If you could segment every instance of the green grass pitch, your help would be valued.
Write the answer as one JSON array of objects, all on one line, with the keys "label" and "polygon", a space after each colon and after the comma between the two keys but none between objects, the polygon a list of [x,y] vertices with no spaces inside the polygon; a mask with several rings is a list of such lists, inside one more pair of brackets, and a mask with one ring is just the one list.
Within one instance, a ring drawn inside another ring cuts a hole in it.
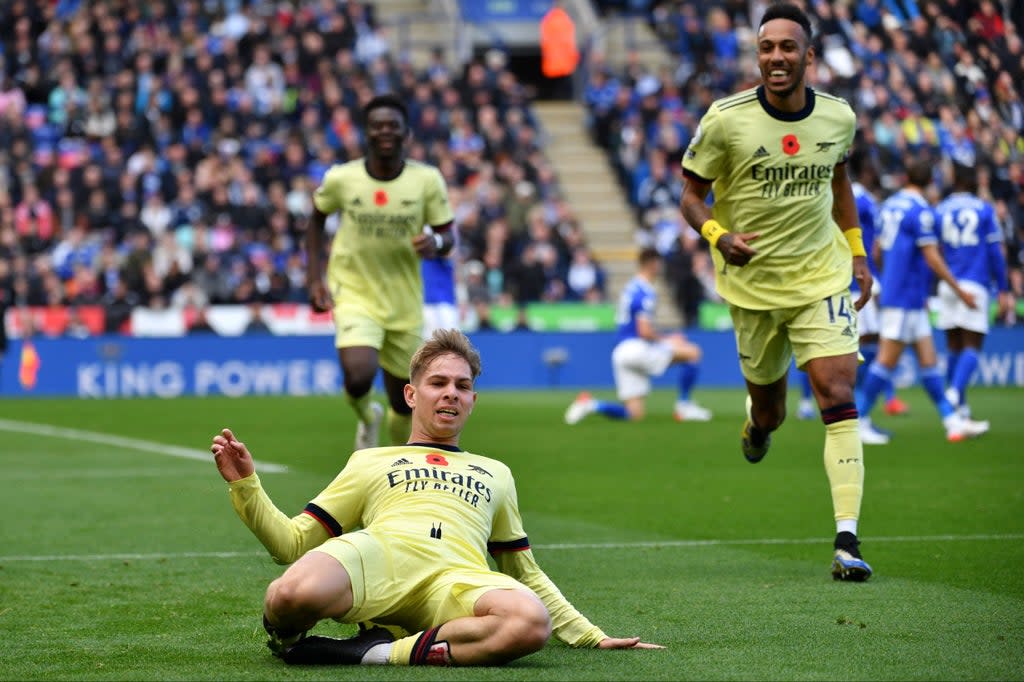
[{"label": "green grass pitch", "polygon": [[[867,479],[861,526],[862,551],[877,573],[865,584],[834,583],[828,572],[834,526],[822,458],[822,424],[795,420],[795,406],[763,463],[750,466],[738,451],[743,397],[738,390],[704,390],[699,398],[716,412],[713,422],[682,424],[671,421],[671,392],[653,394],[648,419],[635,425],[593,417],[571,428],[561,421],[569,391],[484,392],[461,445],[508,462],[516,474],[522,513],[538,560],[572,602],[611,635],[641,637],[668,647],[662,651],[574,651],[553,640],[545,650],[501,669],[289,669],[267,651],[259,617],[265,585],[281,572],[236,517],[206,447],[221,426],[232,426],[260,460],[289,467],[261,477],[278,506],[293,515],[342,468],[352,443],[355,422],[341,397],[93,401],[75,400],[0,400],[0,481],[3,536],[0,561],[0,680],[22,680],[395,680],[991,680],[1024,678],[1024,390],[973,389],[974,415],[992,420],[992,432],[975,441],[946,444],[937,416],[919,387],[901,391],[913,410],[909,417],[876,417],[876,423],[895,432],[891,445],[866,448]],[[352,628],[323,622],[316,631],[345,636]]]}]

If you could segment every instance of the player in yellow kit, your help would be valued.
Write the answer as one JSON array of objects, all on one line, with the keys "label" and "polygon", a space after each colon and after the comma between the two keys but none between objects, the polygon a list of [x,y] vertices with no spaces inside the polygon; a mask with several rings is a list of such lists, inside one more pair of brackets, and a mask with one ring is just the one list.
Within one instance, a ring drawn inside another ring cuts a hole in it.
[{"label": "player in yellow kit", "polygon": [[[447,254],[454,242],[450,230],[453,220],[444,179],[437,168],[404,158],[404,143],[408,135],[408,115],[404,103],[392,94],[374,96],[363,108],[367,144],[366,157],[330,167],[313,196],[314,205],[307,237],[307,284],[312,307],[318,312],[333,311],[339,360],[342,367],[346,397],[359,419],[355,448],[376,447],[384,409],[372,399],[372,388],[378,369],[382,369],[390,410],[388,425],[391,444],[405,443],[409,433],[409,409],[402,397],[410,358],[422,340],[423,294],[420,259]],[[327,216],[339,213],[339,227],[332,241],[325,284],[322,260]]]},{"label": "player in yellow kit", "polygon": [[[709,241],[716,268],[716,290],[729,303],[741,367],[748,388],[747,415],[740,442],[747,461],[758,462],[767,454],[771,434],[785,418],[788,369],[794,354],[798,368],[807,372],[825,427],[824,463],[831,489],[836,530],[831,574],[838,580],[865,581],[873,571],[860,555],[857,528],[863,491],[864,469],[854,389],[858,357],[857,311],[868,301],[872,283],[858,221],[856,206],[845,164],[855,132],[855,114],[846,101],[807,87],[804,74],[814,58],[810,20],[795,4],[779,3],[767,7],[757,32],[757,49],[762,85],[715,101],[702,119],[682,160],[686,183],[681,201],[684,218]],[[850,283],[855,275],[861,292],[856,304],[851,300]],[[709,209],[706,198],[713,189],[714,203]]]},{"label": "player in yellow kit", "polygon": [[[273,651],[288,663],[309,664],[485,665],[503,663],[542,649],[551,633],[571,646],[602,648],[660,648],[633,638],[610,638],[575,609],[535,562],[519,513],[513,476],[505,463],[460,449],[459,436],[475,404],[474,382],[480,371],[480,357],[460,330],[437,330],[413,357],[404,396],[412,411],[412,430],[408,445],[357,450],[335,480],[292,519],[277,509],[263,490],[248,449],[227,428],[214,437],[211,449],[237,512],[278,563],[293,563],[267,590],[263,617]],[[351,623],[380,623],[349,639],[304,635],[320,620],[329,618]],[[491,571],[485,558],[490,552],[501,572]],[[394,639],[394,632],[414,634]]]}]

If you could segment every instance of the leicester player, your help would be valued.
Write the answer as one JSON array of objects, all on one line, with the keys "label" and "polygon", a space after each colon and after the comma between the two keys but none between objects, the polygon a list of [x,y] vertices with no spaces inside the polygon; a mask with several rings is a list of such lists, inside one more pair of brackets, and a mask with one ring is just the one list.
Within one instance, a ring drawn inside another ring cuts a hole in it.
[{"label": "leicester player", "polygon": [[954,191],[936,209],[943,254],[951,272],[962,288],[972,293],[977,305],[973,309],[965,306],[946,282],[938,283],[939,306],[936,327],[945,331],[948,355],[946,396],[964,417],[970,415],[966,397],[967,388],[978,365],[978,356],[989,327],[989,291],[995,287],[998,297],[997,316],[1004,316],[1012,309],[1014,302],[1009,286],[1002,231],[992,205],[976,196],[976,170],[958,164],[954,168]]},{"label": "leicester player", "polygon": [[[661,648],[635,638],[611,638],[577,611],[537,565],[521,522],[513,474],[504,463],[461,449],[459,436],[477,401],[474,383],[481,371],[480,357],[461,331],[448,329],[436,332],[413,356],[403,396],[412,411],[412,431],[407,445],[355,451],[342,472],[295,517],[290,518],[276,508],[262,488],[249,451],[228,428],[214,437],[211,448],[237,513],[278,563],[294,563],[267,588],[263,622],[270,636],[270,649],[289,664],[496,665],[536,652],[544,646],[551,633],[571,646],[608,649]],[[349,639],[305,635],[323,618],[350,623],[378,623]],[[493,555],[500,572],[489,569],[486,554]]]},{"label": "leicester player", "polygon": [[[860,335],[860,349],[864,362],[858,367],[857,386],[861,388],[866,377],[866,371],[878,353],[880,315],[876,297],[880,288],[879,273],[874,256],[874,250],[878,205],[877,200],[868,186],[876,186],[877,173],[860,154],[853,154],[848,162],[852,178],[852,186],[869,266],[876,285],[869,298],[858,312],[858,327]],[[895,393],[894,383],[890,382],[885,387],[885,399],[884,412],[893,416],[907,414],[910,408]],[[860,294],[858,285],[855,279],[850,287],[853,295]]]},{"label": "leicester player", "polygon": [[954,442],[979,435],[988,430],[988,422],[976,422],[958,414],[944,395],[943,378],[938,368],[927,302],[932,272],[953,291],[968,309],[975,310],[977,303],[973,294],[958,283],[944,261],[935,231],[935,215],[923,195],[931,181],[932,165],[928,160],[915,160],[906,167],[906,186],[883,202],[879,210],[882,283],[880,298],[880,343],[877,357],[868,370],[858,406],[863,417],[861,424],[863,442],[870,444],[886,444],[890,437],[874,430],[868,416],[879,394],[889,382],[905,346],[914,348],[921,374],[921,383],[940,415],[949,441]]},{"label": "leicester player", "polygon": [[[435,167],[404,158],[404,144],[408,135],[408,113],[403,101],[392,94],[374,96],[364,107],[366,157],[330,167],[314,194],[312,214],[306,240],[307,284],[312,307],[319,312],[332,311],[336,328],[335,344],[343,373],[346,398],[359,419],[355,448],[376,447],[384,409],[372,399],[372,388],[379,368],[383,370],[383,381],[390,407],[388,423],[391,443],[404,443],[408,437],[410,411],[402,396],[410,358],[422,340],[423,286],[419,259],[446,254],[453,244],[449,233],[453,220],[444,179]],[[333,213],[339,213],[339,226],[331,245],[325,283],[323,260],[326,219]]]},{"label": "leicester player", "polygon": [[712,413],[692,400],[691,392],[699,374],[701,348],[680,333],[660,335],[654,325],[654,315],[657,303],[657,294],[654,285],[663,263],[659,252],[652,248],[645,248],[639,253],[637,271],[621,292],[616,313],[618,337],[612,352],[612,365],[619,402],[594,399],[589,392],[581,392],[565,412],[565,423],[576,424],[589,414],[597,413],[612,419],[637,421],[644,418],[646,397],[651,393],[651,378],[661,376],[672,363],[680,366],[678,396],[673,412],[676,421],[709,421]]},{"label": "leicester player", "polygon": [[[864,581],[873,571],[860,555],[857,528],[863,491],[864,469],[854,392],[858,355],[857,312],[869,298],[872,281],[845,162],[855,133],[855,115],[846,101],[806,86],[805,75],[815,58],[809,18],[798,6],[782,3],[767,7],[757,32],[757,53],[762,85],[715,101],[702,118],[682,161],[686,181],[680,206],[686,219],[709,242],[716,269],[716,290],[729,303],[742,371],[748,390],[746,421],[742,429],[741,448],[748,462],[760,462],[768,452],[771,433],[780,427],[785,417],[788,367],[794,354],[797,366],[808,374],[825,429],[824,462],[831,489],[836,533],[831,571],[834,579]],[[854,305],[850,293],[851,276],[857,279],[862,293]],[[709,209],[707,199],[713,189],[714,202]]]}]

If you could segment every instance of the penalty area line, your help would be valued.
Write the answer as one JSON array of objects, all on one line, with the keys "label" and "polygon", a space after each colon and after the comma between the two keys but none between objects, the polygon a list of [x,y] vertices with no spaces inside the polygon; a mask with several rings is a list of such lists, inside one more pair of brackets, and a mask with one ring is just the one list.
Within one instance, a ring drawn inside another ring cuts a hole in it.
[{"label": "penalty area line", "polygon": [[[59,427],[51,425],[0,419],[0,431],[5,431],[88,442],[162,455],[213,463],[213,455],[208,451],[155,442],[146,440],[113,435],[73,428]],[[285,465],[256,460],[256,466],[260,473],[286,473],[289,469]]]},{"label": "penalty area line", "polygon": [[[607,543],[562,543],[533,545],[532,548],[546,551],[677,548],[715,546],[797,545],[827,543],[830,538],[806,538],[800,539],[769,538],[765,539],[717,539]],[[266,557],[267,553],[257,551],[228,552],[119,553],[66,555],[26,555],[0,556],[0,563],[9,562],[107,561],[132,561],[185,559],[200,558],[225,559],[248,557]],[[1003,541],[1024,539],[1024,534],[987,534],[871,537],[871,543]]]}]

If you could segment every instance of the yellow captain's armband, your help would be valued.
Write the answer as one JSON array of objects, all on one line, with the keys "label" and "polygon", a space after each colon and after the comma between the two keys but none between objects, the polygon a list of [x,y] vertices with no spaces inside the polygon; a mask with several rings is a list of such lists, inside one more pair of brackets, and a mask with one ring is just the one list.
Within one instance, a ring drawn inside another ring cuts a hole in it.
[{"label": "yellow captain's armband", "polygon": [[715,247],[721,236],[730,232],[713,219],[709,219],[701,226],[700,231],[701,235],[707,240],[712,247]]},{"label": "yellow captain's armband", "polygon": [[854,227],[842,231],[847,240],[853,256],[867,256],[863,241],[862,230],[860,227]]}]

